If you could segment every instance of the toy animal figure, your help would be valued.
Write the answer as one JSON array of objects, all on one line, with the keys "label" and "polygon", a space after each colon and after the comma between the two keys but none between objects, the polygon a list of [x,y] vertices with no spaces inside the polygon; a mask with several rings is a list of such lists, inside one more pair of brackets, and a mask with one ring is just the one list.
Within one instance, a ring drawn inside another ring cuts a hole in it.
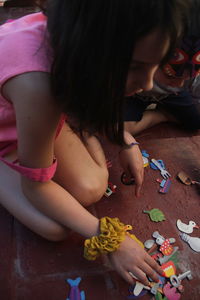
[{"label": "toy animal figure", "polygon": [[189,224],[187,224],[183,223],[179,218],[177,221],[177,226],[179,230],[183,232],[188,234],[192,233],[194,228],[199,228],[199,226],[193,221],[189,221]]},{"label": "toy animal figure", "polygon": [[156,239],[156,243],[161,246],[160,247],[159,250],[161,251],[163,255],[167,256],[172,254],[173,250],[173,246],[172,248],[171,243],[174,243],[175,241],[175,239],[173,238],[166,239],[161,235],[160,235],[158,231],[155,231],[152,236]]},{"label": "toy animal figure", "polygon": [[81,280],[81,277],[78,277],[74,280],[70,279],[66,279],[66,282],[69,283],[70,287],[71,287],[69,295],[70,296],[65,299],[67,300],[85,300],[85,295],[84,291],[80,291],[79,287],[78,286]]}]

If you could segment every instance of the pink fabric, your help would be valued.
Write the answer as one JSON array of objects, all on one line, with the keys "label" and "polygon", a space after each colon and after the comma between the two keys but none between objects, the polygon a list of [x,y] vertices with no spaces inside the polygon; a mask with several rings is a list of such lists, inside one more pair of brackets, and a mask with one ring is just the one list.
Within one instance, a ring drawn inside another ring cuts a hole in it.
[{"label": "pink fabric", "polygon": [[[6,23],[0,26],[0,87],[2,92],[2,87],[5,82],[13,77],[24,73],[36,71],[45,72],[50,72],[52,57],[51,52],[46,50],[49,49],[46,37],[46,17],[41,13],[34,13],[8,23]],[[38,168],[36,169],[24,167],[18,164],[18,162],[9,162],[3,157],[11,151],[17,148],[17,138],[16,121],[14,109],[12,103],[5,99],[1,92],[0,97],[0,160],[16,171],[29,178],[32,180],[44,182],[50,180],[53,176],[56,170],[57,162],[55,158],[50,168]],[[62,115],[58,126],[56,135],[57,137],[64,123],[66,116]]]},{"label": "pink fabric", "polygon": [[[35,71],[48,72],[50,71],[51,61],[49,53],[47,53],[46,40],[46,17],[41,13],[34,13],[8,23],[6,23],[0,26],[0,86],[1,90],[4,83],[11,78],[23,73]],[[3,97],[2,92],[0,95],[0,141],[16,141],[17,137],[15,113],[12,104]]]},{"label": "pink fabric", "polygon": [[56,170],[57,164],[57,163],[56,159],[53,160],[53,164],[49,167],[45,168],[30,168],[24,167],[20,165],[17,165],[16,162],[9,162],[1,157],[0,160],[10,167],[16,171],[18,171],[21,175],[25,176],[30,179],[34,181],[45,182],[49,181],[54,175]]}]

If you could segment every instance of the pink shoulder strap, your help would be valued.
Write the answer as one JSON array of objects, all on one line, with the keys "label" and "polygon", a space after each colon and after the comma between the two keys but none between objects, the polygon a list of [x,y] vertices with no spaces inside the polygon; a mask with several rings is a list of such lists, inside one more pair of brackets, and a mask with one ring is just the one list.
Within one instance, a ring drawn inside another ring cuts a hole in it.
[{"label": "pink shoulder strap", "polygon": [[21,175],[25,176],[30,179],[34,181],[42,182],[46,182],[50,180],[54,175],[56,170],[57,165],[57,161],[58,160],[54,159],[52,165],[46,168],[32,168],[24,167],[20,165],[17,164],[17,161],[11,162],[9,162],[2,157],[0,157],[0,160],[10,167],[16,171],[18,171]]}]

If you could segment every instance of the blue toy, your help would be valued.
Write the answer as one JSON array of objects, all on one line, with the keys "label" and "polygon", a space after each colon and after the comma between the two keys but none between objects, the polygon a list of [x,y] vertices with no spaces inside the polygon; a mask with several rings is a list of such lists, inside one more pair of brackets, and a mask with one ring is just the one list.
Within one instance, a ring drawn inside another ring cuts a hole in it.
[{"label": "blue toy", "polygon": [[85,293],[84,291],[80,291],[79,287],[78,286],[81,280],[81,277],[78,277],[74,280],[70,279],[66,279],[66,282],[70,285],[71,289],[70,290],[69,297],[66,298],[66,300],[85,300]]},{"label": "blue toy", "polygon": [[149,158],[149,154],[145,151],[147,150],[143,150],[141,151],[142,155],[143,156],[147,158]]},{"label": "blue toy", "polygon": [[[163,160],[160,159],[156,161],[161,165],[161,166],[164,170],[165,168],[165,166]],[[150,164],[150,167],[155,170],[159,170],[158,169],[152,161]]]}]

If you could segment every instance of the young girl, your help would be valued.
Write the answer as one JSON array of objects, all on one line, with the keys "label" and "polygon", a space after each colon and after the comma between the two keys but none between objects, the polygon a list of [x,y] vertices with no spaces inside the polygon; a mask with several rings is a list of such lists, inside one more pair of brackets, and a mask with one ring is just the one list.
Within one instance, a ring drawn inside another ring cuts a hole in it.
[{"label": "young girl", "polygon": [[29,15],[1,26],[0,31],[0,81],[1,85],[0,106],[0,139],[1,143],[0,182],[0,202],[12,214],[33,231],[50,240],[55,241],[65,239],[69,227],[87,238],[85,245],[85,256],[89,259],[94,259],[101,253],[107,253],[112,265],[128,283],[133,283],[133,275],[147,286],[148,282],[147,275],[155,281],[158,279],[156,272],[162,273],[160,267],[141,247],[136,238],[127,233],[131,226],[126,226],[117,219],[107,218],[98,219],[89,213],[85,207],[99,200],[107,188],[108,174],[104,154],[96,135],[103,134],[112,142],[119,145],[120,160],[124,169],[136,178],[138,195],[142,181],[143,173],[143,165],[139,149],[133,137],[123,130],[123,96],[150,89],[152,85],[153,76],[160,63],[168,56],[182,28],[182,21],[185,14],[185,1],[169,0],[72,0],[52,0],[47,3],[46,16],[42,12]]}]

